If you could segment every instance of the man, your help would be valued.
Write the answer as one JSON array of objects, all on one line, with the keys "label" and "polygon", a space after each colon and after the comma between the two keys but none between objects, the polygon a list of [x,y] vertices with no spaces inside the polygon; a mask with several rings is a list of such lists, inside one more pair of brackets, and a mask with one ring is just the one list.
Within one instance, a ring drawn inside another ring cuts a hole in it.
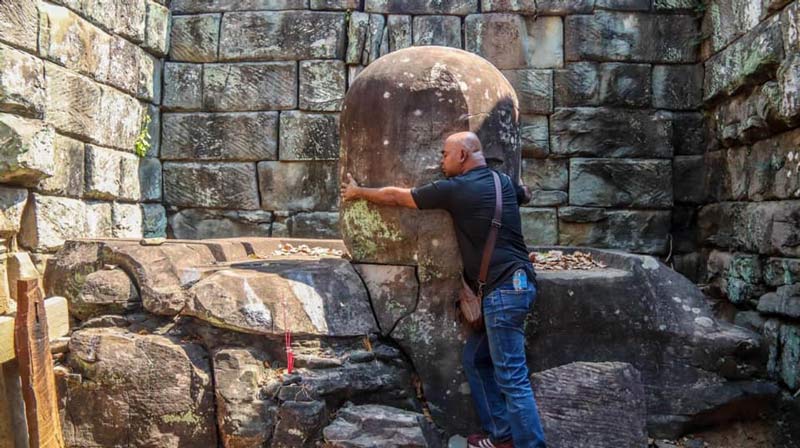
[{"label": "man", "polygon": [[[468,337],[463,354],[463,363],[477,411],[485,433],[468,437],[469,446],[475,448],[537,448],[545,446],[543,433],[526,366],[523,324],[536,295],[535,277],[522,236],[519,204],[526,195],[522,188],[514,185],[508,176],[501,175],[503,206],[502,221],[484,289],[483,309],[486,331],[473,333]],[[442,152],[442,169],[447,179],[411,189],[394,187],[374,188],[360,187],[349,173],[340,190],[344,200],[365,199],[373,203],[419,209],[445,209],[452,215],[463,263],[465,280],[476,291],[480,261],[495,207],[495,193],[493,177],[486,163],[478,137],[473,132],[460,132],[447,137]]]}]

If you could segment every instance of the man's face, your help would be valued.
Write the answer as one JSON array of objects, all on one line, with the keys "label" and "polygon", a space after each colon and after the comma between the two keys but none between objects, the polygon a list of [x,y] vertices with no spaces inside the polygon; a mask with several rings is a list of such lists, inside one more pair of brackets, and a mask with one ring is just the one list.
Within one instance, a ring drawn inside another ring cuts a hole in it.
[{"label": "man's face", "polygon": [[441,164],[443,173],[447,177],[452,177],[460,174],[461,172],[463,160],[463,149],[456,143],[450,141],[446,141],[442,150],[442,162]]}]

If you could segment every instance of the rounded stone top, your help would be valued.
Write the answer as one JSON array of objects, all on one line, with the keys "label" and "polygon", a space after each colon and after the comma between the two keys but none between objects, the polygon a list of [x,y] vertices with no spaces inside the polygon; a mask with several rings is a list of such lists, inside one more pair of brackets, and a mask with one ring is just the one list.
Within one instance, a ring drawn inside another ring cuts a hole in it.
[{"label": "rounded stone top", "polygon": [[[350,172],[361,185],[375,187],[391,185],[411,188],[443,177],[440,166],[441,152],[444,141],[450,134],[467,130],[475,132],[479,137],[490,165],[518,179],[520,160],[519,150],[518,103],[513,87],[498,69],[481,57],[465,51],[446,47],[428,46],[407,48],[385,55],[369,65],[354,80],[344,99],[340,124],[341,147],[340,162],[341,176]],[[426,233],[438,236],[433,244],[442,244],[447,254],[458,255],[448,217],[422,223],[418,210],[395,210],[359,202],[342,205],[342,225],[344,240],[355,260],[396,264],[423,264],[423,255],[416,243],[421,224],[428,226]]]}]

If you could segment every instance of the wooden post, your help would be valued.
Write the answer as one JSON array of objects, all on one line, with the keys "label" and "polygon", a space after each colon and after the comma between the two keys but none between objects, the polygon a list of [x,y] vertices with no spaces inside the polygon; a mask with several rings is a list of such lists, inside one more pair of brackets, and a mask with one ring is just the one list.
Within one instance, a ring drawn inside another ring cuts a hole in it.
[{"label": "wooden post", "polygon": [[36,278],[29,280],[19,280],[17,284],[17,315],[15,321],[14,335],[16,356],[19,366],[23,397],[26,409],[30,448],[63,448],[65,445],[60,423],[52,357],[49,345],[49,335],[43,295]]}]

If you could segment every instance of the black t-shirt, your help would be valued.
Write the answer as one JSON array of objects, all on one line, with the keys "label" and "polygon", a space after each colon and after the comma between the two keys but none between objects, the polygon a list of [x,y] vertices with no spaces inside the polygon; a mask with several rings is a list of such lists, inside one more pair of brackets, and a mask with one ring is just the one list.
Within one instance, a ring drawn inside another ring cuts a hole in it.
[{"label": "black t-shirt", "polygon": [[[412,189],[411,193],[418,209],[443,209],[448,211],[452,216],[463,263],[465,279],[476,291],[478,281],[481,259],[495,207],[495,194],[493,178],[490,168],[484,166],[473,169],[461,175],[437,181]],[[522,193],[520,188],[514,184],[506,174],[500,174],[503,198],[502,226],[499,231],[495,248],[490,261],[486,284],[483,291],[485,295],[510,278],[517,269],[523,269],[527,272],[529,281],[534,283],[535,277],[521,230],[521,219],[519,211],[519,198]]]}]

